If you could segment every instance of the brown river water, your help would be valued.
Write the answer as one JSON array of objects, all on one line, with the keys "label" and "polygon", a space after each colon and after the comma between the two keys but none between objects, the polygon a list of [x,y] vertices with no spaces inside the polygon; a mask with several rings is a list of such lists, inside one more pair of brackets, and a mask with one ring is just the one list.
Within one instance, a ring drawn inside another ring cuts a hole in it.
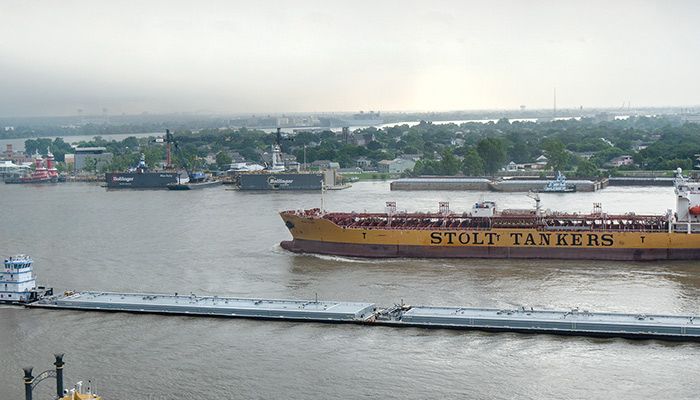
[{"label": "brown river water", "polygon": [[[700,344],[416,329],[188,317],[28,309],[0,305],[0,399],[23,399],[22,366],[33,365],[37,373],[51,367],[53,352],[65,352],[67,382],[91,379],[105,399],[343,399],[366,398],[409,399],[446,398],[493,399],[700,399]],[[322,202],[319,193],[245,193],[218,188],[187,192],[149,191],[108,191],[92,184],[63,184],[52,186],[0,185],[0,253],[7,256],[22,252],[33,256],[39,282],[58,289],[213,294],[247,297],[304,298],[372,302],[386,306],[403,301],[410,304],[490,307],[581,308],[598,311],[700,314],[700,262],[630,262],[507,260],[370,260],[290,254],[277,245],[291,236],[277,214],[279,210],[318,207]],[[390,192],[388,182],[361,182],[346,190],[325,193],[326,209],[344,211],[382,211],[385,201],[396,200],[399,210],[437,210],[439,201],[449,200],[452,209],[462,211],[478,200],[495,200],[501,208],[526,208],[534,205],[525,195],[466,192]],[[590,212],[593,202],[602,202],[605,212],[662,213],[675,206],[672,187],[656,188],[608,188],[597,193],[542,194],[544,209]],[[54,383],[47,380],[36,389],[34,399],[49,399]]]}]

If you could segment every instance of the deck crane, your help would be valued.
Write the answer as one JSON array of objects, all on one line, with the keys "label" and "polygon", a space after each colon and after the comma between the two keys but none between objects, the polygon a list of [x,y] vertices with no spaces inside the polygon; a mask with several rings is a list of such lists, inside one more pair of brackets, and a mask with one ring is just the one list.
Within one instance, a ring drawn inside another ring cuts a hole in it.
[{"label": "deck crane", "polygon": [[[176,154],[179,158],[188,176],[190,183],[195,183],[202,182],[206,179],[206,175],[202,172],[197,172],[193,171],[189,168],[189,164],[187,159],[183,155],[181,149],[180,151],[179,143],[169,129],[166,129],[165,144],[166,142],[166,161],[170,166],[171,162],[171,147],[174,148]],[[179,174],[178,176],[178,183],[179,181]]]}]

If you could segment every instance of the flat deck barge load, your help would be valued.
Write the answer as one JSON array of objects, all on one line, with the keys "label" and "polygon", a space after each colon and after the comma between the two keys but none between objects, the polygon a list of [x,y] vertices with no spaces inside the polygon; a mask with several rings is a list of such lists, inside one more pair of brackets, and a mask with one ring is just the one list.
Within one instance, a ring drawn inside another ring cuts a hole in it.
[{"label": "flat deck barge load", "polygon": [[603,212],[600,204],[594,204],[593,212],[588,214],[570,213],[541,210],[538,196],[536,209],[497,210],[495,202],[483,201],[475,204],[471,211],[459,213],[450,211],[448,203],[440,203],[439,211],[428,213],[397,211],[395,203],[388,203],[385,213],[328,212],[319,209],[282,211],[280,215],[294,240],[281,242],[281,247],[293,252],[363,257],[470,258],[528,258],[626,260],[700,260],[700,182],[686,179],[679,168],[675,179],[676,211],[658,215],[640,215],[633,213],[614,215]]},{"label": "flat deck barge load", "polygon": [[460,307],[440,307],[397,305],[387,308],[379,308],[375,303],[304,300],[257,299],[210,296],[122,293],[87,291],[83,292],[66,292],[62,295],[45,297],[25,305],[32,308],[141,313],[172,315],[178,315],[335,323],[350,323],[398,327],[445,328],[488,331],[607,337],[620,337],[636,339],[656,339],[686,341],[700,341],[700,316],[679,316],[632,314],[596,313],[575,309],[567,311],[535,310],[524,307],[512,310]]},{"label": "flat deck barge load", "polygon": [[299,300],[255,299],[211,296],[123,293],[85,291],[87,292],[67,292],[60,296],[48,297],[28,305],[32,307],[102,311],[115,311],[141,313],[170,314],[275,319],[342,322],[355,321],[364,321],[372,316],[375,308],[374,304],[327,301]]},{"label": "flat deck barge load", "polygon": [[452,307],[437,307],[421,306],[411,308],[405,311],[400,310],[397,319],[403,325],[422,327],[451,328],[530,333],[534,332],[567,335],[611,337],[621,337],[637,339],[665,339],[700,340],[700,318],[693,316],[678,316],[589,312],[585,310],[573,309],[569,311],[535,310],[530,308],[510,309],[499,309]]}]

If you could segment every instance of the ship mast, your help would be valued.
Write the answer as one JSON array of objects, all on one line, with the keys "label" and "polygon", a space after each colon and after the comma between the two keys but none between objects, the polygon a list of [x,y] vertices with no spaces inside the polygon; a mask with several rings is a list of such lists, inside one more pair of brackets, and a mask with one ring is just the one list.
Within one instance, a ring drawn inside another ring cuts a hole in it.
[{"label": "ship mast", "polygon": [[527,196],[535,200],[535,211],[537,218],[541,217],[541,201],[538,193],[534,192],[530,191],[532,192],[528,192]]}]

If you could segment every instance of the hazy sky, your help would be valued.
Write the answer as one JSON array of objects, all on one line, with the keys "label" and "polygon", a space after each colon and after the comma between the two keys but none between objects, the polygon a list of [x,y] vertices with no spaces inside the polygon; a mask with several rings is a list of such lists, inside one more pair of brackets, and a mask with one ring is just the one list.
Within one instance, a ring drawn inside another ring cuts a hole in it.
[{"label": "hazy sky", "polygon": [[513,109],[524,103],[529,108],[551,108],[553,87],[557,88],[558,107],[621,106],[623,102],[648,106],[700,104],[700,1],[320,1],[62,1],[0,0],[0,116],[31,115],[75,115],[78,108],[98,115],[105,107],[110,114],[177,112],[248,113],[312,111]]}]

